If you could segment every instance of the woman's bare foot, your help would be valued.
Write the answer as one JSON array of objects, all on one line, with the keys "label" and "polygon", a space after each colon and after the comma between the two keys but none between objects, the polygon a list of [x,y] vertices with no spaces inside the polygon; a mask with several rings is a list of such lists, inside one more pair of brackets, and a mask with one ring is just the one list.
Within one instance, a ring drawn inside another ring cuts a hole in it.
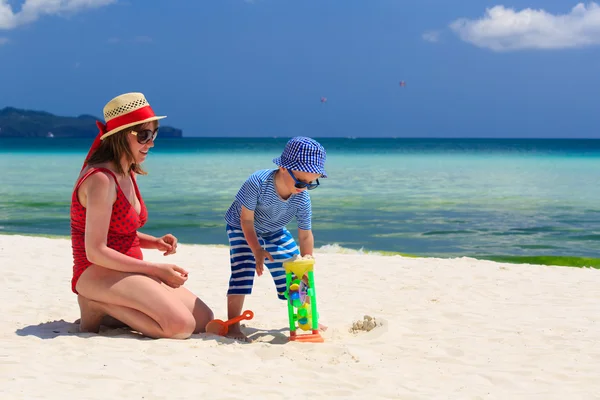
[{"label": "woman's bare foot", "polygon": [[102,318],[101,325],[102,325],[112,329],[124,328],[131,329],[128,325],[111,316],[107,315],[106,315]]},{"label": "woman's bare foot", "polygon": [[98,333],[102,320],[105,314],[102,310],[99,303],[95,301],[86,298],[78,294],[78,301],[80,309],[81,317],[79,322],[80,328],[79,327],[80,332],[85,332]]},{"label": "woman's bare foot", "polygon": [[[123,328],[132,329],[128,325],[108,315],[106,315],[102,318],[101,325],[102,325],[112,329]],[[74,320],[74,324],[80,324],[80,319]]]}]

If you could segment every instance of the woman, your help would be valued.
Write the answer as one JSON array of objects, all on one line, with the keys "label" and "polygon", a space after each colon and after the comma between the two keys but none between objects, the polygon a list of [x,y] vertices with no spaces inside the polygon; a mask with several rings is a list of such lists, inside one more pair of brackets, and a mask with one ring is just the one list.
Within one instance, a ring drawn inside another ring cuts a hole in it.
[{"label": "woman", "polygon": [[186,339],[193,333],[204,332],[205,326],[214,317],[211,309],[197,297],[183,286],[188,278],[187,270],[173,264],[148,262],[143,260],[142,248],[163,251],[165,256],[177,252],[177,239],[171,234],[158,238],[137,231],[147,221],[147,211],[136,182],[136,174],[146,174],[141,165],[154,143],[158,130],[158,120],[166,117],[156,116],[142,93],[126,93],[111,100],[104,108],[105,125],[97,121],[100,131],[86,158],[72,195],[71,212],[71,235],[74,261],[72,291],[77,294],[81,313],[80,332],[97,332],[104,316],[110,316],[148,337]]}]

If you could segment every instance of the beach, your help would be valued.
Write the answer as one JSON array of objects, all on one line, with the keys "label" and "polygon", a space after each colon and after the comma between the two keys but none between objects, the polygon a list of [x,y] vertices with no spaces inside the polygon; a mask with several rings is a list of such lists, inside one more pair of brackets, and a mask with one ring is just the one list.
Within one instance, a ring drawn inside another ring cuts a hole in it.
[{"label": "beach", "polygon": [[[79,317],[76,297],[70,290],[72,258],[69,239],[11,235],[0,235],[0,264],[2,268],[2,290],[0,294],[0,399],[98,399],[117,398],[140,399],[196,399],[205,397],[219,399],[344,398],[417,399],[595,399],[600,391],[599,303],[600,269],[498,263],[467,258],[416,258],[367,254],[349,250],[317,249],[315,272],[318,305],[322,322],[328,326],[324,343],[289,343],[286,304],[277,299],[269,273],[256,278],[254,293],[246,299],[245,309],[254,311],[254,319],[246,322],[245,331],[255,342],[247,344],[208,334],[193,335],[189,340],[147,339],[123,329],[102,328],[100,334],[80,334],[74,321]],[[216,318],[226,319],[225,296],[229,274],[228,247],[184,244],[168,260],[189,270],[191,276],[185,284],[213,309]],[[351,332],[352,324],[366,315],[373,317],[379,325],[370,331]],[[160,252],[144,250],[146,260],[165,261]]]},{"label": "beach", "polygon": [[[338,400],[600,400],[600,148],[598,100],[600,49],[600,0],[564,2],[522,1],[483,5],[481,1],[273,1],[253,0],[164,2],[113,0],[0,0],[0,400]],[[254,253],[278,263],[297,250],[307,258],[284,268],[271,263],[280,291],[268,272],[254,278]],[[165,292],[141,270],[174,287],[181,283],[176,271],[202,303],[184,291]],[[78,278],[90,260],[99,265],[78,282],[88,301],[72,291],[74,256]],[[158,250],[142,250],[146,264],[125,259],[140,258],[138,245],[174,251],[171,234],[179,240],[176,254],[166,257]],[[231,314],[251,315],[225,333],[217,328],[228,318],[228,299]],[[181,337],[207,329],[186,339],[151,339],[115,321],[116,316],[154,337]],[[102,269],[108,267],[135,273],[126,279]],[[109,310],[113,326],[97,324]]]}]

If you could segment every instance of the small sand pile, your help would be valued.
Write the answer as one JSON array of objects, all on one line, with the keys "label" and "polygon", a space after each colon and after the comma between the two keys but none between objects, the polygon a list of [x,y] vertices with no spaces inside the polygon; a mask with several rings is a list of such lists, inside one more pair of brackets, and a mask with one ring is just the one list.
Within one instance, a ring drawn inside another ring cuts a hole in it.
[{"label": "small sand pile", "polygon": [[363,320],[359,320],[355,321],[349,331],[352,333],[356,333],[362,331],[366,331],[366,332],[370,331],[376,327],[381,325],[381,323],[378,323],[374,317],[367,315],[365,315]]}]

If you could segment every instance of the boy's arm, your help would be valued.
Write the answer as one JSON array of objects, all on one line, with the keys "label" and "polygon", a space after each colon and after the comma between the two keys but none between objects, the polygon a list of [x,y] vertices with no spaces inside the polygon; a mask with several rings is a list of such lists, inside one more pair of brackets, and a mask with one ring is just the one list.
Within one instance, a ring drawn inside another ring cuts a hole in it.
[{"label": "boy's arm", "polygon": [[298,234],[301,256],[309,255],[313,256],[314,244],[314,237],[312,231],[312,207],[310,197],[306,191],[301,194],[305,197],[304,198],[302,203],[298,209],[296,216],[298,224]]},{"label": "boy's arm", "polygon": [[236,198],[241,204],[240,223],[244,236],[254,255],[256,257],[258,251],[262,249],[257,237],[254,225],[254,210],[257,205],[260,194],[260,189],[261,183],[255,173],[247,179],[237,193]]},{"label": "boy's arm", "polygon": [[299,244],[301,256],[307,255],[313,255],[314,245],[314,238],[312,230],[308,230],[298,229]]},{"label": "boy's arm", "polygon": [[254,226],[254,211],[248,209],[242,205],[242,208],[240,220],[245,239],[251,249],[255,259],[255,267],[258,276],[261,276],[264,270],[264,261],[266,256],[270,261],[274,261],[273,257],[265,250],[260,245]]},{"label": "boy's arm", "polygon": [[255,231],[254,224],[254,211],[250,210],[242,205],[241,210],[241,216],[240,221],[242,230],[245,238],[253,253],[256,257],[257,255],[262,249]]}]

